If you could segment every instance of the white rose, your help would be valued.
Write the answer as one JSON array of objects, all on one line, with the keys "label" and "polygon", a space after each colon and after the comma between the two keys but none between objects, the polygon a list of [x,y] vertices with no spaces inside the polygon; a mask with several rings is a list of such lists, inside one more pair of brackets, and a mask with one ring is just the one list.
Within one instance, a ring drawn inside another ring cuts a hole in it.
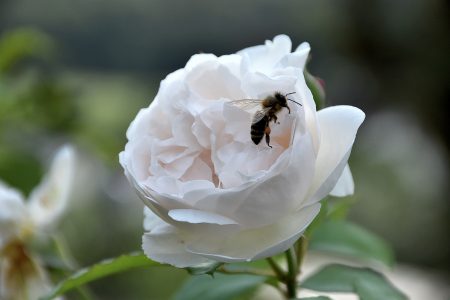
[{"label": "white rose", "polygon": [[[355,107],[347,106],[330,107],[317,112],[312,96],[305,83],[303,69],[310,49],[308,43],[303,43],[291,54],[291,41],[287,36],[281,35],[263,45],[245,49],[235,54],[218,57],[211,54],[198,54],[193,56],[184,68],[170,74],[162,81],[157,95],[149,107],[140,111],[127,131],[128,143],[119,158],[126,175],[148,208],[144,225],[143,250],[151,259],[179,267],[191,266],[211,260],[226,262],[248,261],[268,257],[288,249],[300,236],[320,210],[320,200],[332,191],[341,196],[353,191],[353,183],[349,169],[345,172],[340,184],[336,184],[346,165],[358,129],[364,118],[364,113]],[[234,100],[251,98],[258,99],[273,95],[276,90],[284,94],[295,92],[291,97],[303,106],[289,102],[291,113],[284,109],[278,114],[279,124],[270,123],[271,149],[263,141],[257,146],[250,139],[251,114],[229,103]]]},{"label": "white rose", "polygon": [[40,265],[39,260],[28,251],[27,244],[34,236],[48,234],[53,225],[54,227],[66,208],[73,180],[75,160],[74,150],[70,147],[66,146],[60,149],[53,160],[49,172],[39,185],[34,189],[27,202],[19,191],[6,185],[0,181],[0,299],[37,299],[50,291],[50,282],[44,268]]}]

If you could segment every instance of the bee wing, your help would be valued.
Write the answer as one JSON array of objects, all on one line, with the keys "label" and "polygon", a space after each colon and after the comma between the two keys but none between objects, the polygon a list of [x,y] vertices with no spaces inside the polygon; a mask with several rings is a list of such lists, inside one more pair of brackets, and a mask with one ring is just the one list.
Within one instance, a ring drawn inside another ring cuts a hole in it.
[{"label": "bee wing", "polygon": [[252,125],[258,122],[265,117],[267,113],[270,109],[270,107],[268,107],[257,111],[254,115],[252,121]]},{"label": "bee wing", "polygon": [[259,105],[261,108],[261,102],[264,100],[260,99],[239,99],[241,100],[236,100],[229,102],[230,104],[239,108],[246,111],[250,111],[258,107]]}]

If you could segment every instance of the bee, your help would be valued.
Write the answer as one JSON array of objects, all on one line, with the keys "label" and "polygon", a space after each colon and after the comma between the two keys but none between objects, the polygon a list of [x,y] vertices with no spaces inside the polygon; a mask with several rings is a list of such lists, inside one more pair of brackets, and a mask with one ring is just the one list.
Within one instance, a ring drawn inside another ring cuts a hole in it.
[{"label": "bee", "polygon": [[287,100],[291,101],[301,106],[301,104],[291,99],[287,98],[287,96],[296,93],[292,92],[284,95],[279,92],[275,92],[274,94],[262,99],[244,99],[232,101],[229,103],[244,110],[251,110],[259,105],[260,107],[254,114],[252,120],[250,131],[251,138],[254,144],[258,145],[264,136],[267,144],[271,149],[270,138],[271,129],[269,123],[272,121],[279,124],[277,116],[277,113],[281,111],[283,107],[287,108],[290,115],[290,108],[287,103]]}]

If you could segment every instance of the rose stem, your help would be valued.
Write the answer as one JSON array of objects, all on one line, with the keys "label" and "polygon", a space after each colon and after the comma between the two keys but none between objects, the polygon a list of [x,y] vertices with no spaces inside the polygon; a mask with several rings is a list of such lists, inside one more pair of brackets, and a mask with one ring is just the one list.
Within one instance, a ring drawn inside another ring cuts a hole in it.
[{"label": "rose stem", "polygon": [[296,281],[298,269],[296,253],[294,247],[290,247],[285,253],[287,262],[288,270],[287,276],[285,278],[285,282],[287,289],[287,295],[289,299],[294,298],[296,298],[297,285],[297,281]]},{"label": "rose stem", "polygon": [[284,281],[286,276],[286,273],[282,269],[275,261],[272,257],[269,257],[266,259],[268,263],[276,275],[279,281]]},{"label": "rose stem", "polygon": [[296,244],[297,256],[296,254],[297,260],[297,274],[298,276],[301,272],[301,266],[303,262],[304,258],[304,256],[308,247],[308,241],[306,237],[304,235],[300,237]]}]

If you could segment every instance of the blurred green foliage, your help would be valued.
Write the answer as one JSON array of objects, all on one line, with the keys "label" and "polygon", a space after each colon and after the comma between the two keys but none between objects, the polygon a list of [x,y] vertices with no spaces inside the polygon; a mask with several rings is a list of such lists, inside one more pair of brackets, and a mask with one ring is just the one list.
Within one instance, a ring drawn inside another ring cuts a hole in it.
[{"label": "blurred green foliage", "polygon": [[54,52],[54,44],[49,36],[35,29],[25,28],[21,28],[3,33],[0,37],[0,160],[0,176],[5,181],[27,193],[36,185],[42,174],[38,156],[34,153],[29,151],[34,145],[38,136],[46,135],[50,132],[69,132],[73,127],[73,119],[74,110],[69,91],[60,84],[55,76],[41,64],[48,64]]},{"label": "blurred green foliage", "polygon": [[[125,142],[125,129],[147,96],[148,89],[144,87],[143,80],[132,80],[126,75],[111,75],[64,72],[59,69],[55,61],[56,44],[50,36],[38,30],[30,28],[20,28],[2,33],[0,40],[0,175],[3,180],[27,193],[35,186],[41,176],[42,151],[48,151],[45,146],[39,149],[38,144],[54,144],[70,141],[82,144],[112,166],[117,164],[117,155],[121,150]],[[123,107],[123,99],[129,99],[129,104]]]},{"label": "blurred green foliage", "polygon": [[32,28],[20,28],[4,33],[0,41],[0,74],[6,74],[13,71],[14,68],[25,59],[31,57],[35,57],[40,59],[45,58],[50,58],[54,53],[52,52],[54,45],[51,38],[47,35],[40,31]]}]

